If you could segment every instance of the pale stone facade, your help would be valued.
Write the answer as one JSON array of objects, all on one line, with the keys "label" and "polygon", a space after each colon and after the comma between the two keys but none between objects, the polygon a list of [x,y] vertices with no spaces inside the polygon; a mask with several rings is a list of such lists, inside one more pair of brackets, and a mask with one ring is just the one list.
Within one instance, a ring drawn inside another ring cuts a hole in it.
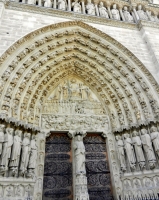
[{"label": "pale stone facade", "polygon": [[[62,0],[56,1],[26,1],[0,1],[0,119],[0,200],[21,200],[25,199],[44,200],[61,199],[78,200],[143,198],[147,196],[157,199],[159,192],[159,59],[159,4],[157,0],[153,2],[135,0],[131,1],[79,1]],[[67,166],[61,163],[66,159],[70,170],[66,174],[53,172],[55,168],[61,170]],[[63,178],[69,176],[73,178],[66,188],[67,181],[63,184]],[[91,197],[100,191],[108,191],[102,196]],[[101,187],[91,187],[100,180]],[[109,168],[104,168],[107,159],[109,164]],[[60,187],[61,193],[55,194]],[[110,181],[108,177],[110,172]]]}]

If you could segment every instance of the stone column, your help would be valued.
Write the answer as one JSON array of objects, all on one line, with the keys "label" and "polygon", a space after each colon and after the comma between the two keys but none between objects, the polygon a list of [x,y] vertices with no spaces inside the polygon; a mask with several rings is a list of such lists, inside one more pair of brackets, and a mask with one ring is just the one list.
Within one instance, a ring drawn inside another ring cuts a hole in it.
[{"label": "stone column", "polygon": [[53,8],[56,9],[57,6],[56,1],[57,0],[54,0]]},{"label": "stone column", "polygon": [[125,21],[125,18],[122,11],[122,7],[119,7],[119,10],[122,21]]},{"label": "stone column", "polygon": [[42,0],[38,0],[38,6],[42,6]]},{"label": "stone column", "polygon": [[99,16],[99,12],[97,4],[99,3],[95,2],[94,1],[95,5],[96,15]]},{"label": "stone column", "polygon": [[85,163],[85,147],[83,142],[83,138],[86,136],[86,132],[80,131],[75,131],[77,132],[71,131],[70,130],[68,134],[69,136],[69,137],[73,138],[73,161],[74,165],[73,169],[74,191],[74,199],[77,200],[81,200],[86,199],[84,200],[89,200],[89,196],[87,186],[87,181]]},{"label": "stone column", "polygon": [[110,17],[111,20],[112,18],[112,13],[111,15],[110,5],[107,6],[108,13]]},{"label": "stone column", "polygon": [[133,11],[137,21],[139,20],[139,17],[136,11],[136,5],[133,5]]},{"label": "stone column", "polygon": [[85,14],[86,14],[84,1],[82,1],[82,13]]},{"label": "stone column", "polygon": [[67,10],[70,11],[71,11],[71,0],[68,0],[68,6]]}]

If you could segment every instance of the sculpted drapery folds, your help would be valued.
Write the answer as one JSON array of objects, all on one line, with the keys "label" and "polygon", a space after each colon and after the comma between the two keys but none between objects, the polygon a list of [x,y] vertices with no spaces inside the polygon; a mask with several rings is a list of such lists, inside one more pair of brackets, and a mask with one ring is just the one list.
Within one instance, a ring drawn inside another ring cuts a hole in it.
[{"label": "sculpted drapery folds", "polygon": [[154,127],[151,127],[151,131],[150,135],[154,148],[155,151],[159,158],[159,132],[158,132],[156,127],[152,126]]},{"label": "sculpted drapery folds", "polygon": [[132,145],[132,141],[129,135],[130,134],[125,133],[127,134],[124,134],[124,146],[126,153],[129,164],[131,169],[134,170],[135,170],[136,162],[136,160],[133,146]]},{"label": "sculpted drapery folds", "polygon": [[101,17],[109,18],[109,17],[107,9],[103,6],[103,2],[100,2],[99,7],[99,13]]},{"label": "sculpted drapery folds", "polygon": [[21,162],[20,166],[21,174],[24,175],[26,173],[29,160],[30,150],[30,136],[31,134],[26,132],[24,135],[24,138],[22,144],[22,149]]},{"label": "sculpted drapery folds", "polygon": [[118,152],[118,156],[120,163],[121,169],[124,173],[126,170],[125,155],[124,152],[124,144],[122,139],[121,136],[116,136],[117,144]]},{"label": "sculpted drapery folds", "polygon": [[7,170],[8,170],[8,165],[11,155],[11,150],[13,143],[13,135],[14,129],[10,128],[6,128],[6,132],[4,136],[3,150],[2,153],[1,160],[1,164],[0,164],[2,169]]},{"label": "sculpted drapery folds", "polygon": [[147,159],[149,163],[149,165],[151,169],[155,168],[156,159],[153,149],[151,139],[149,134],[148,134],[146,129],[141,129],[141,135],[142,133],[141,138],[141,139],[145,153],[146,153]]},{"label": "sculpted drapery folds", "polygon": [[21,149],[22,142],[21,137],[22,132],[21,130],[17,130],[16,129],[15,134],[13,141],[13,145],[11,158],[9,166],[10,167],[14,170],[17,170],[18,169],[20,157]]},{"label": "sculpted drapery folds", "polygon": [[113,19],[120,20],[120,17],[119,12],[116,7],[116,4],[114,4],[112,10],[111,8],[112,17]]},{"label": "sculpted drapery folds", "polygon": [[79,174],[86,174],[85,163],[85,147],[83,141],[83,136],[79,134],[78,133],[75,137],[74,150],[75,154],[74,152],[75,156],[75,166],[77,176]]},{"label": "sculpted drapery folds", "polygon": [[145,159],[142,148],[142,143],[140,137],[139,138],[138,133],[137,131],[133,131],[132,143],[134,146],[135,151],[136,155],[137,161],[138,162],[141,169],[143,169],[145,166]]},{"label": "sculpted drapery folds", "polygon": [[4,143],[4,137],[5,125],[1,124],[0,125],[0,157],[2,153],[3,141]]},{"label": "sculpted drapery folds", "polygon": [[80,2],[77,1],[79,0],[75,0],[72,4],[73,10],[74,12],[81,13],[81,7]]},{"label": "sculpted drapery folds", "polygon": [[30,145],[31,151],[29,161],[28,168],[31,169],[35,169],[37,157],[37,146],[36,141],[37,139],[35,135],[32,135],[32,137]]},{"label": "sculpted drapery folds", "polygon": [[87,14],[91,15],[95,15],[95,8],[94,4],[91,3],[91,0],[87,0],[86,11],[87,9]]}]

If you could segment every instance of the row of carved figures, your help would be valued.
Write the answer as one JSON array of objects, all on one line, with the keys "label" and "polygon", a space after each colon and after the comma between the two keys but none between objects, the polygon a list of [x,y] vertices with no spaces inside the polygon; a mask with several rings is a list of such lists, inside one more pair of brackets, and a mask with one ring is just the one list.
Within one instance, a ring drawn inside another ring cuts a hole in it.
[{"label": "row of carved figures", "polygon": [[21,130],[13,130],[15,129],[9,127],[5,129],[5,125],[1,124],[0,125],[0,175],[3,176],[16,176],[28,177],[28,178],[33,176],[36,165],[37,155],[37,151],[38,149],[36,140],[37,136],[28,132],[23,133]]},{"label": "row of carved figures", "polygon": [[159,22],[159,17],[158,19],[157,15],[152,15],[151,11],[147,10],[143,11],[145,10],[142,7],[142,5],[138,5],[137,11],[135,7],[134,6],[133,10],[129,9],[127,6],[123,6],[123,8],[114,4],[111,6],[104,6],[104,5],[103,1],[99,2],[99,6],[97,3],[92,4],[91,0],[87,0],[86,6],[84,2],[85,1],[80,2],[77,0],[73,0],[75,1],[71,3],[71,1],[69,0],[44,0],[43,4],[42,1],[38,0],[38,2],[35,0],[27,0],[22,0],[22,3],[25,3],[34,5],[38,4],[40,6],[48,7],[61,10],[68,11],[72,11],[76,13],[88,14],[89,15],[98,16],[106,18],[108,18],[116,20],[120,20],[134,23],[138,20],[148,20],[152,21]]},{"label": "row of carved figures", "polygon": [[[121,136],[122,135],[117,135],[116,138],[116,142],[118,150],[118,156],[120,163],[121,169],[124,173],[125,172],[127,171],[127,167],[130,167],[131,171],[135,171],[138,163],[140,170],[144,170],[147,164],[150,169],[154,169],[156,166],[157,161],[159,157],[159,133],[156,127],[152,126],[150,129],[150,133],[148,133],[148,132],[145,128],[141,129],[141,132],[137,132],[135,129],[131,134],[126,133]],[[126,162],[129,165],[127,166]]]}]

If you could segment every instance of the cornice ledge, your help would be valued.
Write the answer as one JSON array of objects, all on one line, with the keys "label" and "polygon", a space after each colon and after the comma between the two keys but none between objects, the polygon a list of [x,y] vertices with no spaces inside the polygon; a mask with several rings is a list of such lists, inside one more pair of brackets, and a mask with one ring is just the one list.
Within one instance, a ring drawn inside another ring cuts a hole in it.
[{"label": "cornice ledge", "polygon": [[141,21],[138,21],[138,27],[140,31],[143,27],[148,27],[155,28],[159,29],[159,23],[150,21],[139,20]]},{"label": "cornice ledge", "polygon": [[[40,14],[57,17],[65,18],[73,20],[80,20],[84,22],[100,24],[104,25],[117,27],[121,28],[132,29],[137,29],[137,24],[133,23],[126,22],[115,20],[108,19],[100,17],[87,15],[85,14],[80,14],[72,12],[57,10],[59,9],[48,8],[31,5],[19,3],[7,1],[5,1],[5,8],[7,9],[16,10],[24,12],[28,12],[33,13]],[[0,0],[1,1],[3,0]]]}]

